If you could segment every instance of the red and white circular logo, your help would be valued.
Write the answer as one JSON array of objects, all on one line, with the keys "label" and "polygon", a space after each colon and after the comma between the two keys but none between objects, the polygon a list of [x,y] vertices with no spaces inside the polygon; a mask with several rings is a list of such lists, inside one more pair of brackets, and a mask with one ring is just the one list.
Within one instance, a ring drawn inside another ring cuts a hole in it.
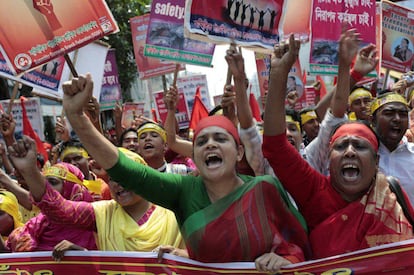
[{"label": "red and white circular logo", "polygon": [[17,68],[21,70],[26,70],[31,67],[32,63],[32,61],[29,55],[24,53],[21,53],[16,56],[14,60],[14,63]]}]

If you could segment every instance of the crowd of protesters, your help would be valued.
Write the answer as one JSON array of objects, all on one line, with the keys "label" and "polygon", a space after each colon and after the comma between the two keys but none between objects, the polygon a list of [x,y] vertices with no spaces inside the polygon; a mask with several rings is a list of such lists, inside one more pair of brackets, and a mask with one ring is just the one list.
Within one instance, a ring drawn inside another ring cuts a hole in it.
[{"label": "crowd of protesters", "polygon": [[[162,123],[139,116],[128,129],[117,120],[116,140],[104,136],[99,119],[99,105],[92,98],[93,80],[88,73],[63,84],[63,106],[66,117],[59,120],[56,125],[59,141],[50,151],[48,162],[41,162],[34,140],[26,136],[16,141],[14,137],[15,122],[9,114],[2,114],[0,131],[5,142],[0,147],[3,168],[0,172],[0,251],[7,252],[52,251],[54,259],[61,260],[67,250],[136,251],[170,253],[204,262],[254,262],[258,271],[277,272],[282,266],[413,238],[414,186],[411,179],[414,171],[414,156],[412,102],[414,84],[402,78],[389,91],[357,84],[379,63],[375,45],[360,46],[360,36],[355,29],[343,30],[338,42],[338,73],[335,87],[314,106],[310,106],[298,112],[286,106],[289,72],[299,56],[300,44],[292,35],[287,43],[276,44],[271,58],[268,89],[262,122],[254,120],[248,101],[244,58],[234,45],[228,49],[225,57],[234,82],[224,84],[221,111],[199,121],[190,138],[179,136],[175,116],[178,97],[177,87],[171,86],[163,96],[168,112],[166,121]],[[78,140],[69,137],[68,121],[76,134]],[[401,186],[400,192],[392,187],[395,183]]]}]

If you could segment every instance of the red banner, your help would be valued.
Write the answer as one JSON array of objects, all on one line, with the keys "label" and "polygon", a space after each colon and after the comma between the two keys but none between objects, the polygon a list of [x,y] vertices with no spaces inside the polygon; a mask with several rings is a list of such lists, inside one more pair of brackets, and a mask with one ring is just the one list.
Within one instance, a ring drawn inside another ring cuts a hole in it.
[{"label": "red banner", "polygon": [[[52,259],[51,252],[16,253],[6,254],[0,254],[0,274],[15,274],[24,275],[39,274],[48,275],[57,274],[61,275],[84,274],[92,275],[96,274],[115,275],[150,274],[166,274],[185,275],[196,274],[201,275],[224,274],[232,275],[241,274],[264,274],[256,271],[253,262],[208,264],[165,254],[162,263],[157,263],[157,253],[84,251],[69,251],[61,262],[56,262]],[[278,273],[286,275],[375,275],[379,274],[398,275],[414,274],[414,240],[401,242],[358,251],[315,261],[310,261],[284,267]]]},{"label": "red banner", "polygon": [[310,72],[314,74],[319,74],[336,75],[338,62],[338,41],[344,24],[351,28],[356,28],[361,35],[362,45],[375,44],[375,17],[376,8],[374,0],[358,1],[321,1],[313,0],[312,24],[312,33],[310,61]]},{"label": "red banner", "polygon": [[38,66],[66,53],[68,53],[89,43],[111,33],[118,31],[117,25],[104,0],[95,0],[91,1],[79,0],[64,1],[44,0],[23,1],[7,0],[2,0],[2,13],[0,17],[0,41],[3,52],[8,60],[14,75]]}]

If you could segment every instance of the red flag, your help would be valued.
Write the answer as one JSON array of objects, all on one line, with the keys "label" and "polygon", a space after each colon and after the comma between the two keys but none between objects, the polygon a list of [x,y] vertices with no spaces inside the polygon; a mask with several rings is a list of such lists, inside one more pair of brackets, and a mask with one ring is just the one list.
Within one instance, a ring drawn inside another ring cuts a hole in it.
[{"label": "red flag", "polygon": [[45,162],[48,160],[48,155],[44,147],[43,143],[40,139],[39,137],[33,129],[28,117],[27,114],[24,102],[24,101],[28,100],[25,97],[21,96],[20,99],[21,106],[22,110],[22,114],[23,134],[24,135],[28,136],[35,140],[37,149],[37,152],[43,155]]},{"label": "red flag", "polygon": [[151,110],[152,115],[152,119],[157,122],[158,122],[158,118],[156,110],[153,108]]},{"label": "red flag", "polygon": [[257,101],[253,93],[250,93],[249,100],[250,109],[251,109],[253,117],[255,118],[257,122],[262,122],[260,109]]},{"label": "red flag", "polygon": [[189,128],[194,130],[199,121],[203,118],[208,116],[209,113],[207,109],[202,101],[200,91],[200,87],[197,87],[197,90],[194,99],[193,109],[192,109],[190,122],[189,127]]},{"label": "red flag", "polygon": [[326,95],[327,91],[326,86],[324,81],[319,74],[318,76],[317,74],[316,79],[316,80],[320,82],[320,99],[321,99]]},{"label": "red flag", "polygon": [[303,70],[302,78],[302,82],[304,86],[306,86],[307,80],[307,74],[306,70]]}]

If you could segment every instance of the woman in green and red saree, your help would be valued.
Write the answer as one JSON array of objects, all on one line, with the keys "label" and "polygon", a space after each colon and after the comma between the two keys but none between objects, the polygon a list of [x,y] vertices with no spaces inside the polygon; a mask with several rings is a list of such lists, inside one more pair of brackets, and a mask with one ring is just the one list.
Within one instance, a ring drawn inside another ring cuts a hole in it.
[{"label": "woman in green and red saree", "polygon": [[97,162],[108,171],[111,178],[150,201],[174,211],[189,250],[190,258],[204,262],[255,261],[258,270],[276,272],[281,266],[305,260],[308,256],[308,244],[306,231],[298,218],[299,214],[288,205],[278,188],[278,181],[267,176],[257,177],[240,176],[236,172],[236,164],[242,157],[244,152],[236,128],[228,119],[222,116],[209,117],[199,122],[194,133],[194,160],[200,173],[200,176],[165,174],[134,162],[129,159],[96,130],[81,108],[89,100],[93,87],[93,82],[90,75],[76,77],[62,86],[65,93],[63,106],[73,128],[84,145]]}]

